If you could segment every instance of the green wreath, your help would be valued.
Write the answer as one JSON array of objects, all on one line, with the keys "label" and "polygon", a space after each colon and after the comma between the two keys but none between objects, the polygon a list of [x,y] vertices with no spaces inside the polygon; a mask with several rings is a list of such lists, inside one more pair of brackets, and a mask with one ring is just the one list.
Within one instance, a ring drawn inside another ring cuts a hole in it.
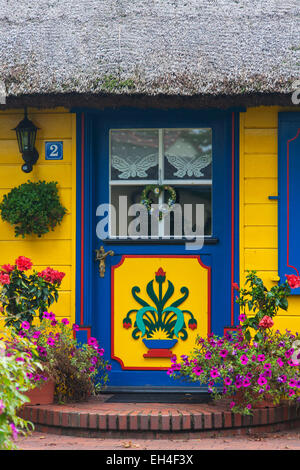
[{"label": "green wreath", "polygon": [[[176,192],[172,186],[166,185],[147,185],[142,192],[141,197],[141,204],[145,205],[147,209],[149,214],[152,214],[153,212],[152,204],[154,203],[154,197],[158,199],[162,191],[167,191],[169,196],[167,202],[169,211],[176,202]],[[163,215],[163,211],[159,210],[159,220],[162,220]],[[151,197],[151,192],[155,196]]]}]

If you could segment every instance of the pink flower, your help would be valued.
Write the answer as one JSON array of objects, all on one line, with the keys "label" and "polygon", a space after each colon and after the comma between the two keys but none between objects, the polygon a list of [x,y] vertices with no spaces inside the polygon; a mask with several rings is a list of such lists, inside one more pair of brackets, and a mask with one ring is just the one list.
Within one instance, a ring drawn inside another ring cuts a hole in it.
[{"label": "pink flower", "polygon": [[230,408],[232,409],[235,405],[235,403],[233,400],[230,404]]},{"label": "pink flower", "polygon": [[267,328],[271,328],[274,324],[272,318],[266,315],[265,315],[259,323],[259,326],[265,329]]},{"label": "pink flower", "polygon": [[192,371],[194,374],[198,376],[202,374],[203,373],[203,369],[199,366],[197,366],[193,368]]},{"label": "pink flower", "polygon": [[88,345],[92,346],[96,346],[98,343],[96,338],[92,337],[91,336],[88,340]]},{"label": "pink flower", "polygon": [[251,383],[249,379],[244,379],[243,382],[243,387],[245,387],[245,388],[251,385]]},{"label": "pink flower", "polygon": [[245,365],[247,364],[249,359],[248,359],[247,355],[243,354],[240,358],[241,363],[244,365]]},{"label": "pink flower", "polygon": [[281,367],[285,366],[284,365],[284,363],[281,358],[278,358],[277,360],[277,364]]},{"label": "pink flower", "polygon": [[79,331],[80,328],[79,327],[77,324],[73,324],[73,326],[72,327],[74,331]]},{"label": "pink flower", "polygon": [[242,315],[239,315],[238,319],[241,323],[245,321],[246,317],[246,315],[244,314],[240,314]]},{"label": "pink flower", "polygon": [[109,364],[107,365],[106,366],[106,370],[110,371],[112,368],[113,367]]},{"label": "pink flower", "polygon": [[225,358],[228,354],[228,350],[224,349],[222,349],[219,353],[219,355],[223,358]]},{"label": "pink flower", "polygon": [[21,325],[21,328],[25,330],[31,329],[30,328],[30,323],[27,321],[23,321]]},{"label": "pink flower", "polygon": [[55,344],[55,340],[53,338],[49,337],[47,340],[47,344],[50,346],[54,346]]},{"label": "pink flower", "polygon": [[218,370],[214,368],[214,370],[213,368],[210,372],[210,374],[212,378],[216,378],[220,376],[220,374]]},{"label": "pink flower", "polygon": [[67,318],[63,318],[61,321],[64,325],[68,325],[69,324],[69,320]]},{"label": "pink flower", "polygon": [[262,362],[265,360],[265,355],[263,354],[259,354],[257,357],[257,361]]},{"label": "pink flower", "polygon": [[16,260],[15,262],[17,267],[19,271],[25,271],[31,269],[33,265],[32,261],[28,258],[23,256],[19,256]]},{"label": "pink flower", "polygon": [[267,379],[265,377],[261,376],[260,376],[257,381],[258,385],[262,386],[266,384],[267,384]]}]

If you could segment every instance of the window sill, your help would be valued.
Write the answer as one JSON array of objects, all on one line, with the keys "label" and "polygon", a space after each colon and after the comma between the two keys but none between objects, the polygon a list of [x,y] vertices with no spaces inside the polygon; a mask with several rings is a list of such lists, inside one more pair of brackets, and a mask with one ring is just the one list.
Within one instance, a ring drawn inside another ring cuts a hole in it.
[{"label": "window sill", "polygon": [[[119,245],[123,244],[126,245],[130,244],[147,245],[184,245],[187,243],[193,243],[194,241],[193,239],[189,240],[185,239],[178,239],[180,240],[172,239],[136,239],[138,240],[130,239],[120,239],[115,238],[111,239],[106,239],[101,241],[105,244],[112,244]],[[215,245],[219,243],[219,239],[216,237],[204,237],[204,245]]]}]

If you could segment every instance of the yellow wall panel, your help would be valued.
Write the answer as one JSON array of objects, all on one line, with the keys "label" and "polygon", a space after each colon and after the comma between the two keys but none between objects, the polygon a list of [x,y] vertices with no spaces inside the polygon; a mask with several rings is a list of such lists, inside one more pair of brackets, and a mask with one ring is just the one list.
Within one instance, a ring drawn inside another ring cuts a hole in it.
[{"label": "yellow wall panel", "polygon": [[268,154],[245,154],[245,178],[268,178],[272,177],[273,178],[277,178],[277,154],[266,155]]},{"label": "yellow wall panel", "polygon": [[278,217],[278,213],[277,202],[270,202],[263,204],[255,204],[257,203],[249,204],[244,204],[244,218],[245,226],[254,225],[258,226],[261,225],[270,226],[268,225],[273,225],[277,226]]},{"label": "yellow wall panel", "polygon": [[31,258],[34,264],[56,264],[58,265],[71,264],[71,245],[69,240],[46,240],[42,237],[41,239],[37,239],[34,241],[23,239],[25,240],[4,241],[0,241],[0,264],[6,263],[8,259],[14,259],[20,255]]},{"label": "yellow wall panel", "polygon": [[278,192],[277,182],[277,178],[259,178],[261,179],[253,178],[249,178],[244,181],[244,203],[265,203],[269,202],[269,204],[278,204],[269,200],[269,196],[276,196]]},{"label": "yellow wall panel", "polygon": [[[28,118],[33,121],[35,125],[39,128],[38,133],[38,139],[57,139],[58,137],[62,140],[72,138],[72,125],[70,115],[66,114],[48,114],[47,112],[35,114],[28,113]],[[13,130],[24,117],[23,113],[12,114],[0,113],[0,139],[15,139],[15,131]]]},{"label": "yellow wall panel", "polygon": [[0,165],[0,171],[1,183],[2,189],[9,189],[26,182],[30,179],[32,181],[57,181],[60,188],[72,188],[72,170],[71,165],[65,164],[59,167],[53,162],[48,163],[50,164],[35,165],[31,174],[29,175],[21,171],[21,165]]},{"label": "yellow wall panel", "polygon": [[[257,108],[250,108],[240,115],[240,255],[240,283],[242,287],[248,270],[257,270],[257,275],[261,277],[268,289],[277,284],[278,280],[278,261],[277,238],[278,228],[277,201],[269,200],[269,196],[274,196],[278,195],[277,166],[278,157],[277,152],[278,112],[282,110],[287,111],[278,107],[261,107]],[[297,295],[290,298],[288,312],[281,311],[274,324],[281,330],[287,328],[300,331],[300,299]],[[293,106],[293,111],[297,110]]]},{"label": "yellow wall panel", "polygon": [[277,129],[250,129],[246,128],[244,131],[245,135],[245,153],[256,154],[254,153],[261,154],[272,154],[277,153]]},{"label": "yellow wall panel", "polygon": [[258,246],[262,248],[277,248],[277,227],[271,226],[245,226],[245,237],[244,241],[245,245],[245,248],[255,248]]},{"label": "yellow wall panel", "polygon": [[[13,164],[20,165],[24,163],[21,155],[19,151],[18,145],[16,140],[12,140],[0,139],[0,164]],[[51,163],[59,167],[67,163],[72,163],[72,139],[64,139],[63,142],[63,161],[52,161]],[[46,140],[37,139],[35,146],[39,154],[38,166],[44,163],[49,165],[50,161],[45,160],[45,144]],[[48,142],[52,140],[49,138]]]},{"label": "yellow wall panel", "polygon": [[277,249],[267,249],[261,248],[253,249],[245,248],[244,250],[245,266],[245,270],[266,270],[275,271],[278,269],[277,254]]},{"label": "yellow wall panel", "polygon": [[269,107],[249,108],[245,114],[245,128],[256,128],[260,129],[271,128],[277,128],[278,120],[278,107],[273,107]]}]

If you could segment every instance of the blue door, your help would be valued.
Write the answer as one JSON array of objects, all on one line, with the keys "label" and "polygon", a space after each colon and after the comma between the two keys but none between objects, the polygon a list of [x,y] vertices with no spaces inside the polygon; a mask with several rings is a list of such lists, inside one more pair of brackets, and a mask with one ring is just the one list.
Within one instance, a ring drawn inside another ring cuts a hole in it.
[{"label": "blue door", "polygon": [[[231,214],[235,203],[233,199],[233,115],[229,112],[207,112],[175,110],[169,111],[154,110],[120,109],[85,115],[85,164],[81,167],[84,172],[84,243],[83,252],[89,260],[83,267],[85,287],[81,299],[85,312],[84,323],[91,326],[91,335],[97,337],[112,365],[109,386],[112,390],[192,387],[186,383],[172,379],[166,374],[173,355],[188,354],[193,348],[197,335],[205,335],[210,332],[222,335],[226,326],[233,325],[232,288],[234,263],[233,244],[234,219]],[[91,250],[96,256],[91,260]]]}]

